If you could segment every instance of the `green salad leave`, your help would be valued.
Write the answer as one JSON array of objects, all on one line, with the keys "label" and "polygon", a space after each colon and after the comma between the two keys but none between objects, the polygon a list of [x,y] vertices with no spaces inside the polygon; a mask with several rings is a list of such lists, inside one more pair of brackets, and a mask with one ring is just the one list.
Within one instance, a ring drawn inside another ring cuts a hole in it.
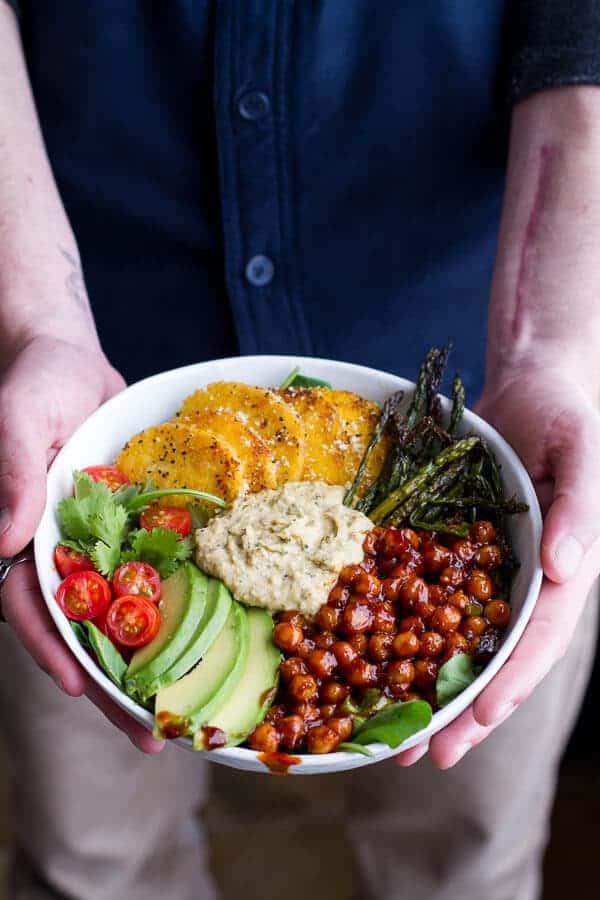
[{"label": "green salad leave", "polygon": [[331,384],[324,380],[317,378],[308,376],[301,374],[300,368],[296,367],[279,386],[279,389],[284,390],[290,388],[310,388],[321,387],[331,389]]},{"label": "green salad leave", "polygon": [[162,580],[168,578],[175,570],[180,562],[190,558],[192,554],[193,544],[191,538],[181,538],[173,529],[156,528],[150,531],[143,529],[132,531],[128,536],[126,548],[121,555],[122,562],[131,561],[142,561],[147,563],[157,570]]},{"label": "green salad leave", "polygon": [[359,725],[352,737],[352,743],[362,745],[374,742],[381,742],[392,748],[396,748],[408,738],[428,726],[432,717],[432,710],[430,704],[420,699],[406,702],[392,703],[370,718],[366,719]]},{"label": "green salad leave", "polygon": [[483,668],[474,664],[471,656],[465,653],[460,653],[450,659],[442,665],[439,671],[436,683],[436,693],[438,704],[441,708],[446,705],[472,683]]},{"label": "green salad leave", "polygon": [[151,484],[139,485],[126,485],[113,493],[106,484],[94,480],[86,473],[76,470],[73,474],[74,490],[73,496],[63,498],[58,504],[57,513],[62,536],[61,543],[90,557],[98,571],[106,577],[111,577],[117,567],[127,560],[141,560],[150,563],[164,579],[172,573],[179,563],[192,555],[192,544],[189,539],[180,537],[174,530],[159,528],[148,531],[136,528],[138,513],[160,497],[181,493],[222,507],[227,506],[222,499],[206,493],[189,489],[155,490]]}]

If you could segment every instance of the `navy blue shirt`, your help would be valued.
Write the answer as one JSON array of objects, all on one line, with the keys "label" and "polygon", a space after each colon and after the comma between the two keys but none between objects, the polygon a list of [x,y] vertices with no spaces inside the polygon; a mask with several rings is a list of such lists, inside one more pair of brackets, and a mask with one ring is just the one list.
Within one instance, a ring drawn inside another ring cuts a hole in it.
[{"label": "navy blue shirt", "polygon": [[174,0],[165,4],[142,0],[21,0],[21,27],[30,74],[51,162],[80,247],[89,291],[102,341],[110,358],[129,380],[189,362],[238,353],[294,353],[348,359],[412,377],[427,347],[454,339],[453,365],[461,369],[472,400],[482,381],[487,298],[502,196],[508,128],[504,0],[422,0],[415,4],[344,0]]}]

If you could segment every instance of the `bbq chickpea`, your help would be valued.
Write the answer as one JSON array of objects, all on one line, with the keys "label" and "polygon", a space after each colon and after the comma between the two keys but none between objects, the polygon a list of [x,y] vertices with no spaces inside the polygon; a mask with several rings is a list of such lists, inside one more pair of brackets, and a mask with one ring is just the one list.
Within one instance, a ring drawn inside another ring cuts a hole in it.
[{"label": "bbq chickpea", "polygon": [[306,739],[307,747],[309,753],[328,753],[334,751],[341,741],[340,737],[336,731],[327,725],[322,724],[312,728],[308,732]]},{"label": "bbq chickpea", "polygon": [[489,544],[483,546],[476,551],[474,558],[474,562],[480,569],[489,570],[499,567],[502,563],[502,552],[499,546],[495,544]]},{"label": "bbq chickpea", "polygon": [[377,556],[379,552],[382,540],[386,529],[376,528],[366,534],[363,543],[363,551],[368,556]]},{"label": "bbq chickpea", "polygon": [[441,544],[431,541],[423,551],[423,562],[426,572],[431,573],[439,572],[451,564],[451,553],[449,549]]},{"label": "bbq chickpea", "polygon": [[421,659],[414,662],[414,684],[421,689],[426,689],[434,686],[436,682],[439,667],[437,663],[430,659]]},{"label": "bbq chickpea", "polygon": [[314,640],[308,638],[304,638],[300,644],[296,647],[296,652],[299,657],[303,659],[307,657],[315,648],[315,644]]},{"label": "bbq chickpea", "polygon": [[453,542],[450,548],[452,552],[452,554],[464,564],[469,564],[472,560],[476,552],[476,548],[472,542],[466,539],[460,539]]},{"label": "bbq chickpea", "polygon": [[349,599],[351,593],[350,589],[347,585],[343,584],[338,581],[338,582],[330,592],[327,603],[334,608],[341,609],[345,606]]},{"label": "bbq chickpea", "polygon": [[364,596],[369,596],[374,597],[378,596],[381,590],[381,582],[376,576],[370,573],[363,571],[361,575],[356,578],[353,583],[353,589],[355,593]]},{"label": "bbq chickpea", "polygon": [[438,606],[442,605],[446,602],[447,592],[445,588],[438,584],[429,584],[429,602],[434,606]]},{"label": "bbq chickpea", "polygon": [[334,634],[329,631],[323,631],[316,634],[314,638],[315,647],[323,650],[328,649],[332,646],[336,639]]},{"label": "bbq chickpea", "polygon": [[412,616],[408,616],[401,619],[399,625],[399,631],[414,631],[418,636],[424,633],[426,629],[424,621],[419,617],[414,615]]},{"label": "bbq chickpea", "polygon": [[470,526],[469,537],[474,543],[481,544],[489,544],[496,541],[496,530],[491,522],[484,520],[478,520]]},{"label": "bbq chickpea", "polygon": [[339,582],[345,585],[352,586],[357,578],[359,578],[364,574],[364,570],[359,566],[361,565],[349,565],[343,568],[339,575]]},{"label": "bbq chickpea", "polygon": [[346,677],[350,685],[357,688],[362,688],[371,687],[377,684],[379,673],[378,666],[362,658],[358,657],[346,667]]},{"label": "bbq chickpea", "polygon": [[292,714],[300,716],[305,723],[318,720],[320,719],[320,710],[311,703],[303,702],[304,703],[299,703],[293,706],[292,710]]},{"label": "bbq chickpea", "polygon": [[336,704],[324,704],[320,706],[319,712],[321,720],[325,721],[335,715],[336,709]]},{"label": "bbq chickpea", "polygon": [[286,716],[287,714],[287,707],[283,704],[277,704],[270,707],[265,717],[265,721],[272,724],[276,724],[278,720]]},{"label": "bbq chickpea", "polygon": [[445,640],[443,636],[437,632],[433,631],[429,631],[422,634],[420,641],[419,654],[424,657],[436,657],[444,650]]},{"label": "bbq chickpea", "polygon": [[410,543],[401,530],[392,527],[385,530],[380,542],[380,553],[384,558],[389,559],[397,557],[409,547]]},{"label": "bbq chickpea", "polygon": [[394,639],[393,635],[385,633],[375,633],[369,638],[368,647],[368,654],[371,660],[379,663],[384,662],[390,659],[392,655],[392,646]]},{"label": "bbq chickpea", "polygon": [[464,635],[457,631],[454,631],[447,635],[445,642],[445,647],[441,658],[444,663],[459,653],[468,653],[470,648],[467,640]]},{"label": "bbq chickpea", "polygon": [[426,582],[418,576],[413,575],[405,581],[400,590],[400,599],[405,609],[412,611],[416,602],[428,603],[428,586]]},{"label": "bbq chickpea", "polygon": [[459,627],[462,617],[460,611],[454,606],[449,603],[436,608],[431,618],[431,629],[445,636]]},{"label": "bbq chickpea", "polygon": [[460,631],[468,641],[472,641],[474,637],[481,635],[487,627],[488,623],[482,616],[468,616],[461,622]]},{"label": "bbq chickpea", "polygon": [[462,585],[465,575],[464,570],[460,567],[451,565],[442,570],[439,579],[440,585],[447,588],[456,589]]},{"label": "bbq chickpea", "polygon": [[359,656],[364,656],[367,650],[368,643],[368,639],[367,635],[363,633],[364,634],[357,634],[350,638],[349,642]]},{"label": "bbq chickpea", "polygon": [[297,610],[287,610],[278,613],[276,618],[278,623],[289,623],[297,626],[303,628],[305,624],[304,616]]},{"label": "bbq chickpea", "polygon": [[280,742],[280,738],[278,730],[274,725],[267,723],[262,723],[255,728],[248,738],[248,743],[251,748],[256,751],[269,753],[273,753],[279,751]]},{"label": "bbq chickpea", "polygon": [[465,588],[468,594],[481,601],[487,601],[492,595],[492,583],[490,578],[485,572],[478,570],[473,570],[469,575],[465,583]]},{"label": "bbq chickpea", "polygon": [[330,650],[316,649],[310,653],[306,659],[306,663],[310,672],[316,677],[322,679],[329,677],[336,668],[338,664],[335,656]]},{"label": "bbq chickpea", "polygon": [[349,740],[352,734],[353,727],[352,718],[349,716],[336,716],[328,719],[326,725],[331,729],[336,732],[340,739],[340,742],[344,742]]},{"label": "bbq chickpea", "polygon": [[358,653],[350,643],[345,641],[336,641],[330,648],[337,660],[340,667],[345,668],[358,657]]},{"label": "bbq chickpea", "polygon": [[373,604],[372,609],[373,618],[371,627],[373,631],[381,633],[394,633],[396,630],[396,622],[395,611],[391,602],[383,600]]},{"label": "bbq chickpea", "polygon": [[306,728],[304,719],[300,715],[295,714],[286,716],[278,721],[277,728],[279,732],[281,745],[287,750],[294,750],[302,740],[304,736]]},{"label": "bbq chickpea", "polygon": [[469,597],[464,590],[460,589],[452,593],[448,597],[447,602],[457,608],[463,613],[466,611],[471,602]]},{"label": "bbq chickpea", "polygon": [[279,670],[281,678],[285,682],[289,682],[295,676],[308,674],[308,669],[304,660],[298,657],[289,657],[280,664]]},{"label": "bbq chickpea", "polygon": [[349,690],[346,685],[334,680],[327,680],[320,686],[319,695],[320,699],[323,704],[332,704],[336,705],[342,702],[348,696]]},{"label": "bbq chickpea", "polygon": [[328,605],[323,605],[316,614],[315,620],[315,624],[320,628],[327,631],[333,631],[338,627],[341,614],[339,609],[334,606]]},{"label": "bbq chickpea", "polygon": [[511,614],[511,607],[508,602],[501,600],[494,600],[486,604],[484,611],[484,615],[491,625],[500,628],[506,627],[509,622]]},{"label": "bbq chickpea", "polygon": [[318,692],[317,684],[315,678],[309,674],[299,674],[293,676],[288,686],[288,691],[291,698],[296,702],[306,702],[315,698]]},{"label": "bbq chickpea", "polygon": [[348,604],[342,613],[340,626],[342,631],[348,636],[352,636],[366,631],[371,628],[373,621],[373,612],[371,607],[365,599],[353,598]]},{"label": "bbq chickpea", "polygon": [[393,602],[397,600],[400,594],[401,588],[405,581],[410,576],[407,572],[403,577],[391,577],[385,578],[382,582],[382,594],[384,601]]},{"label": "bbq chickpea", "polygon": [[273,640],[278,647],[287,653],[293,652],[303,639],[303,632],[301,627],[289,621],[286,621],[277,623],[273,630]]},{"label": "bbq chickpea", "polygon": [[396,691],[404,691],[408,689],[413,682],[415,675],[415,667],[412,662],[405,660],[396,660],[390,663],[386,671],[386,679],[388,686]]},{"label": "bbq chickpea", "polygon": [[420,641],[416,634],[412,631],[405,631],[400,633],[394,638],[392,646],[394,656],[401,658],[407,658],[415,656],[419,652],[420,646]]}]

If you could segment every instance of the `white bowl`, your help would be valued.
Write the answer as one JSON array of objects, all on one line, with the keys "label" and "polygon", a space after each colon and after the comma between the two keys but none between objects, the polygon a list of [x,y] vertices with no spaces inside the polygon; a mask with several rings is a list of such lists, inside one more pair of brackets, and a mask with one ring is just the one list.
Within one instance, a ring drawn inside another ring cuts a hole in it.
[{"label": "white bowl", "polygon": [[[119,690],[95,663],[75,638],[68,621],[55,602],[55,593],[60,580],[53,563],[53,550],[60,537],[55,511],[60,499],[72,491],[72,470],[95,464],[110,463],[127,440],[142,428],[170,419],[178,409],[184,397],[205,384],[219,380],[240,381],[261,386],[276,386],[298,365],[304,373],[327,380],[337,388],[351,390],[379,403],[397,389],[411,390],[414,386],[411,382],[383,372],[351,364],[319,359],[279,356],[249,356],[210,361],[165,372],[136,383],[106,403],[84,422],[58,454],[48,474],[46,507],[35,537],[35,554],[38,577],[50,613],[63,638],[86,671],[117,704],[151,730],[153,716]],[[429,726],[405,741],[403,751],[429,738],[452,721],[469,706],[507,660],[524,630],[536,602],[542,578],[539,556],[542,522],[539,506],[530,478],[514,451],[493,428],[473,413],[466,410],[462,430],[476,432],[487,440],[501,465],[505,489],[529,505],[529,513],[510,518],[510,536],[520,564],[512,589],[513,618],[500,649],[478,678],[454,700],[434,715]],[[291,766],[289,771],[295,774],[313,774],[340,771],[370,764],[398,754],[398,750],[379,744],[372,744],[373,758],[345,751],[323,755],[303,755],[299,764]],[[265,773],[269,770],[257,757],[257,752],[243,748],[230,748],[198,754],[199,759],[207,759],[238,769]],[[177,742],[191,750],[191,739],[183,738]]]}]

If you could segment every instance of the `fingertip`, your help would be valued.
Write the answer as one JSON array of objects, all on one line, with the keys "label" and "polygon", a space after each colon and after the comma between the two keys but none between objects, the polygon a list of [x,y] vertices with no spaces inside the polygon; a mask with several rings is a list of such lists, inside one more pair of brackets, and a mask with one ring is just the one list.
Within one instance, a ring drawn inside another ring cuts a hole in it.
[{"label": "fingertip", "polygon": [[542,541],[541,555],[542,567],[547,578],[556,583],[561,584],[567,581],[576,574],[583,560],[584,554],[584,549],[580,541],[572,534],[565,534],[555,538],[548,538]]},{"label": "fingertip", "polygon": [[164,749],[166,741],[162,740],[157,740],[148,732],[144,732],[129,737],[134,746],[143,753],[150,755],[154,755],[159,753]]}]

